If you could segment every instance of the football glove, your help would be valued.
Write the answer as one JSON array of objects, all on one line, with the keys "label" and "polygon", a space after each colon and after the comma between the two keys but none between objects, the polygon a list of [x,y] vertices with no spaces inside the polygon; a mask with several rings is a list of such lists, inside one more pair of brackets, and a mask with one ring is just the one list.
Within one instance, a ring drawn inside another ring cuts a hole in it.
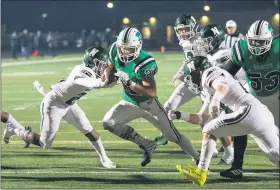
[{"label": "football glove", "polygon": [[181,117],[181,112],[174,110],[169,110],[168,113],[168,117],[170,120],[174,120],[182,118]]},{"label": "football glove", "polygon": [[122,71],[117,71],[119,72],[115,73],[115,76],[119,77],[121,81],[125,84],[129,86],[128,84],[129,84],[131,80],[130,79],[127,73],[126,73]]},{"label": "football glove", "polygon": [[177,72],[175,76],[173,78],[172,82],[174,86],[178,86],[181,82],[183,82],[185,75],[182,71],[178,71],[180,72]]}]

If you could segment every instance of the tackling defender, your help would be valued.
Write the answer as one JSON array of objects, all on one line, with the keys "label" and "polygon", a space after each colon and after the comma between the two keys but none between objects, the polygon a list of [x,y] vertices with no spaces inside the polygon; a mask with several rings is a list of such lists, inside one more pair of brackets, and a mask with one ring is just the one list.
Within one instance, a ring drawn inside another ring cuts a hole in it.
[{"label": "tackling defender", "polygon": [[[269,109],[258,100],[251,94],[236,80],[226,71],[218,67],[213,67],[206,61],[201,61],[189,66],[191,78],[196,79],[191,81],[202,88],[208,98],[210,103],[209,108],[210,115],[204,115],[204,122],[206,123],[203,128],[203,134],[201,154],[200,160],[198,166],[190,166],[176,165],[177,169],[185,176],[197,184],[201,186],[205,184],[207,177],[208,170],[213,152],[216,146],[216,138],[229,135],[238,136],[249,134],[253,137],[259,146],[272,162],[277,166],[279,166],[279,131],[274,122],[273,116]],[[226,105],[234,112],[227,114],[224,112],[220,113],[220,104],[222,103]],[[193,119],[191,123],[197,122],[200,114],[186,114]]]},{"label": "tackling defender", "polygon": [[196,160],[199,158],[199,154],[188,139],[180,133],[169,119],[164,109],[158,100],[156,90],[156,84],[154,76],[157,72],[158,68],[154,58],[152,56],[142,49],[142,34],[135,28],[128,27],[121,31],[117,38],[117,41],[110,46],[109,51],[108,67],[105,71],[106,80],[112,74],[112,70],[115,68],[118,72],[114,74],[119,77],[123,85],[123,89],[122,100],[111,108],[104,117],[103,122],[103,128],[125,140],[131,141],[139,146],[144,151],[144,158],[141,163],[142,167],[146,165],[151,161],[151,157],[157,145],[154,141],[145,138],[139,134],[130,126],[127,123],[138,118],[143,118],[147,120],[162,132],[163,135],[169,140],[177,144],[186,152]]},{"label": "tackling defender", "polygon": [[8,137],[6,134],[6,139],[13,135],[20,136],[23,140],[43,148],[50,148],[54,140],[61,121],[63,119],[74,126],[87,137],[100,157],[101,164],[106,168],[115,168],[116,166],[107,156],[100,137],[98,133],[93,129],[88,119],[83,111],[75,102],[88,93],[91,89],[105,87],[105,83],[101,81],[100,77],[103,71],[107,58],[106,51],[100,47],[93,47],[86,50],[83,61],[83,64],[75,66],[67,78],[52,86],[52,90],[47,93],[42,92],[45,96],[41,104],[41,118],[40,135],[36,133],[28,131],[17,125],[7,125],[5,130],[10,132]]},{"label": "tackling defender", "polygon": [[[227,66],[226,70],[234,75],[241,67],[245,70],[247,82],[250,88],[250,92],[261,102],[267,106],[274,116],[275,121],[275,125],[279,127],[279,68],[280,70],[279,56],[280,36],[273,36],[273,29],[267,21],[261,20],[256,20],[250,27],[248,31],[246,40],[241,40],[232,48],[231,61]],[[244,154],[247,144],[247,136],[242,137],[234,137],[234,146],[236,150],[234,154],[234,161],[231,168],[220,173],[221,176],[231,178],[242,178],[242,170]]]}]

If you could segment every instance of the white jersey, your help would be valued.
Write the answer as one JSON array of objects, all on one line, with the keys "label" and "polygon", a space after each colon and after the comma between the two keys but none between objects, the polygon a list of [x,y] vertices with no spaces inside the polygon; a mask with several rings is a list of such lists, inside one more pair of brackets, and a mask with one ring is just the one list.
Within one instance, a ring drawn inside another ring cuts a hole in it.
[{"label": "white jersey", "polygon": [[[211,65],[223,68],[230,60],[231,56],[231,49],[226,46],[223,45],[225,44],[221,44],[218,51],[213,54],[214,55],[207,54],[208,61],[212,64]],[[245,77],[245,72],[242,67],[234,77],[237,80],[243,84],[246,82]]]},{"label": "white jersey", "polygon": [[227,84],[229,88],[227,95],[220,101],[234,111],[235,110],[242,106],[246,106],[258,103],[260,103],[254,96],[247,92],[241,84],[236,80],[226,71],[218,67],[213,67],[206,69],[203,73],[202,78],[202,82],[201,84],[204,92],[208,98],[209,103],[210,102],[209,98],[214,95],[216,86]]},{"label": "white jersey", "polygon": [[87,94],[91,89],[95,88],[99,88],[100,86],[101,79],[97,79],[95,74],[92,69],[87,67],[83,64],[75,66],[65,81],[60,82],[52,86],[52,90],[55,94],[55,96],[61,99],[61,100],[67,104],[71,105],[75,103],[75,101],[79,99],[83,96]]}]

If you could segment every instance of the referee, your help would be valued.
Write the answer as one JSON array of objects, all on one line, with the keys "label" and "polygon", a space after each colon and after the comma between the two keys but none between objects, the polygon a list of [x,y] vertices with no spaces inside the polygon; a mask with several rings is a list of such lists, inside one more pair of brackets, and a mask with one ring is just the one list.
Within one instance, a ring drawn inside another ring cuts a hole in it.
[{"label": "referee", "polygon": [[226,22],[226,26],[227,34],[225,34],[225,41],[224,41],[226,46],[230,48],[234,47],[233,46],[238,40],[243,39],[244,39],[244,35],[242,33],[238,32],[237,27],[237,25],[235,21],[231,20],[230,20]]},{"label": "referee", "polygon": [[[244,156],[247,145],[247,135],[243,136],[241,136],[233,137],[234,143],[234,160],[230,169],[220,172],[221,177],[232,178],[242,178],[243,176],[243,164]],[[227,35],[226,33],[225,36],[225,45],[230,48],[232,48],[235,43],[239,40],[244,38],[243,34],[239,33],[237,30],[237,25],[235,21],[231,20],[230,20],[226,22]]]}]

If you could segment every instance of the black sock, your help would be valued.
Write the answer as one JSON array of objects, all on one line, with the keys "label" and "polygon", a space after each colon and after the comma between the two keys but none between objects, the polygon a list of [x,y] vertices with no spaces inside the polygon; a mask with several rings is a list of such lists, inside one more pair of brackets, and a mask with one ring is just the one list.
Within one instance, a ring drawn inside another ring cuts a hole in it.
[{"label": "black sock", "polygon": [[244,156],[247,145],[247,135],[243,135],[245,136],[238,136],[234,137],[234,160],[232,166],[234,168],[241,168],[242,170],[243,164]]}]

